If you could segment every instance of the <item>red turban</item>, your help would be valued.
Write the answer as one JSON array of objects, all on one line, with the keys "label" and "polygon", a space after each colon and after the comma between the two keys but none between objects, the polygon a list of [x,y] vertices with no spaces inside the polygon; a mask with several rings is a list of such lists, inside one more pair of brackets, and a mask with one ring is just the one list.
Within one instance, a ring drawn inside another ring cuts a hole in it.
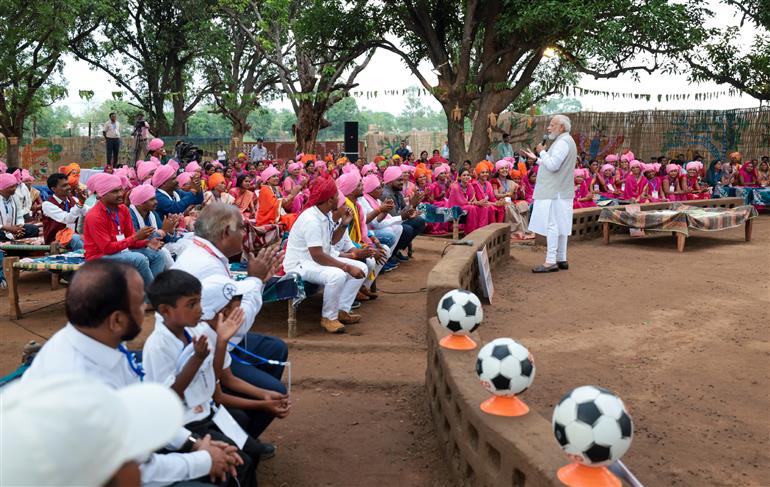
[{"label": "red turban", "polygon": [[334,180],[330,177],[326,176],[322,176],[314,180],[309,189],[310,193],[308,199],[305,204],[304,209],[306,209],[328,200],[336,194],[338,190]]}]

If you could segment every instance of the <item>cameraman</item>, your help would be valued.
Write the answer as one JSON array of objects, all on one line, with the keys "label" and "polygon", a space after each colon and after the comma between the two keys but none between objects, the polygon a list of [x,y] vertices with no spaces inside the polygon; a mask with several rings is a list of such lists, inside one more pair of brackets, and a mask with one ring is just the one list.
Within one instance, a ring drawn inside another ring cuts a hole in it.
[{"label": "cameraman", "polygon": [[117,167],[120,144],[120,126],[117,120],[117,114],[113,112],[109,114],[109,121],[105,123],[102,133],[105,138],[106,144],[106,165]]},{"label": "cameraman", "polygon": [[146,153],[149,136],[151,135],[149,123],[144,120],[144,115],[140,113],[137,117],[132,134],[132,137],[134,137],[135,143],[133,155],[133,159],[129,162],[131,166],[135,165],[136,161],[140,160],[141,155]]}]

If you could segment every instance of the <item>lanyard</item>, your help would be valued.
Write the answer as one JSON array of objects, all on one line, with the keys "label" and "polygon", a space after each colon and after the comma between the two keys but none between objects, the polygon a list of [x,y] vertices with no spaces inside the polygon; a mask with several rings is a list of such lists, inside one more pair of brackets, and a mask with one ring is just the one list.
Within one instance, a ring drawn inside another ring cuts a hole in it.
[{"label": "lanyard", "polygon": [[223,262],[220,257],[215,254],[208,245],[196,239],[193,239],[193,243],[203,249],[213,257],[220,261],[224,266],[227,273],[228,277],[231,277],[229,266]]},{"label": "lanyard", "polygon": [[266,363],[267,364],[279,366],[285,366],[291,363],[289,362],[284,362],[272,359],[268,359],[264,357],[257,355],[242,347],[234,343],[229,341],[228,344],[243,354],[244,354],[257,360],[255,363],[250,362],[239,357],[235,353],[231,351],[231,358],[237,362],[246,365],[253,365]]},{"label": "lanyard", "polygon": [[129,366],[134,373],[139,377],[140,381],[143,381],[145,373],[141,364],[136,361],[136,357],[135,353],[131,352],[122,344],[118,345],[118,350],[126,356]]},{"label": "lanyard", "polygon": [[121,231],[121,227],[119,219],[119,213],[116,209],[114,216],[113,214],[109,208],[105,207],[106,210],[111,219],[116,223],[117,229],[118,234],[122,233]]}]

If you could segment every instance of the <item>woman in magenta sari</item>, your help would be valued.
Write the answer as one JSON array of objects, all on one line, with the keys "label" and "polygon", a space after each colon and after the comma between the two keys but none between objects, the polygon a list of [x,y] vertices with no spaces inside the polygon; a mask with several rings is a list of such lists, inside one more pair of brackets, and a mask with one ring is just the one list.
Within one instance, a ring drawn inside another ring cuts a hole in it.
[{"label": "woman in magenta sari", "polygon": [[659,176],[657,176],[660,170],[660,164],[656,163],[651,164],[642,164],[642,170],[646,179],[646,183],[642,192],[640,202],[662,202],[666,200],[662,197],[661,186],[661,180]]},{"label": "woman in magenta sari", "polygon": [[623,192],[622,199],[630,201],[634,203],[646,203],[642,196],[647,185],[647,180],[642,173],[642,163],[637,160],[633,160],[629,165],[630,171],[625,179],[625,183],[623,187]]},{"label": "woman in magenta sari", "polygon": [[604,164],[601,168],[600,174],[598,174],[594,184],[599,186],[599,194],[606,199],[619,199],[622,195],[622,191],[618,186],[618,182],[615,176],[616,170],[612,164]]},{"label": "woman in magenta sari", "polygon": [[437,206],[446,207],[448,202],[450,186],[449,173],[450,175],[450,167],[445,164],[439,164],[434,170],[434,181],[431,186],[431,192],[434,203],[433,204]]},{"label": "woman in magenta sari", "polygon": [[[528,204],[532,205],[533,201],[533,195],[537,177],[537,167],[540,166],[535,166],[524,175],[523,174],[521,179],[524,190],[524,198]],[[515,174],[512,173],[515,181]]]},{"label": "woman in magenta sari", "polygon": [[294,162],[288,165],[289,176],[283,181],[282,187],[285,194],[290,194],[293,187],[298,186],[302,189],[301,190],[294,199],[291,208],[288,212],[299,214],[302,210],[305,201],[307,196],[306,190],[308,179],[306,176],[301,173],[303,164]]},{"label": "woman in magenta sari", "polygon": [[758,177],[755,164],[755,161],[746,161],[740,168],[737,175],[737,186],[744,186],[753,187],[758,186]]},{"label": "woman in magenta sari", "polygon": [[595,207],[594,197],[588,177],[589,173],[588,169],[580,168],[582,169],[575,169],[574,174],[575,194],[573,202],[573,209]]},{"label": "woman in magenta sari", "polygon": [[667,201],[682,201],[686,199],[685,191],[682,184],[681,177],[680,166],[674,163],[666,165],[666,176],[662,178],[661,187],[663,195]]},{"label": "woman in magenta sari", "polygon": [[486,200],[491,204],[486,208],[489,213],[488,218],[488,223],[499,223],[505,221],[505,206],[506,202],[497,198],[493,187],[489,179],[491,174],[490,166],[494,167],[487,161],[481,161],[475,168],[477,179],[474,183],[477,195],[476,196],[477,200]]},{"label": "woman in magenta sari", "polygon": [[696,200],[709,199],[710,197],[711,188],[705,185],[701,185],[699,181],[699,174],[703,166],[701,162],[697,161],[694,161],[687,163],[686,168],[687,173],[684,179],[685,200]]},{"label": "woman in magenta sari", "polygon": [[485,201],[477,201],[475,190],[471,182],[471,175],[469,169],[462,169],[458,181],[451,184],[448,204],[451,206],[460,206],[466,213],[466,221],[463,225],[463,231],[467,235],[476,229],[484,226],[488,224],[488,214],[486,205],[490,204]]}]

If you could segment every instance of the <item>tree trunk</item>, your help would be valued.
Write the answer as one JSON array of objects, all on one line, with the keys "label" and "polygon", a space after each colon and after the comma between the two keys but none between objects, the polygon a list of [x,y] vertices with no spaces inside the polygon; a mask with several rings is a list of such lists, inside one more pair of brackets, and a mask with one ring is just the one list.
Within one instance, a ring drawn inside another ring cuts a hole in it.
[{"label": "tree trunk", "polygon": [[20,147],[22,139],[21,134],[15,134],[12,132],[4,133],[6,144],[6,157],[5,161],[8,167],[21,167],[20,152]]},{"label": "tree trunk", "polygon": [[316,147],[316,141],[320,130],[331,125],[324,117],[326,108],[310,101],[302,101],[299,105],[299,113],[297,113],[297,120],[295,136],[296,151],[304,153],[315,153]]}]

